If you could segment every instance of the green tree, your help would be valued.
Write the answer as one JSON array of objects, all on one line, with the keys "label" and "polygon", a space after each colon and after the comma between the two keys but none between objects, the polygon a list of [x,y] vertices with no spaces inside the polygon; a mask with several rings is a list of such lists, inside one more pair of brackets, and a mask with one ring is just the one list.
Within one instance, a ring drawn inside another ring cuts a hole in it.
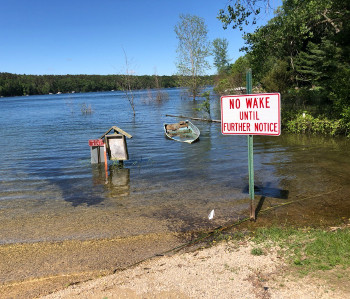
[{"label": "green tree", "polygon": [[177,52],[178,53],[177,62],[178,75],[182,81],[182,86],[187,87],[190,96],[195,100],[199,93],[202,85],[200,76],[204,74],[209,67],[209,64],[206,60],[210,53],[210,44],[207,39],[207,28],[203,19],[197,16],[186,14],[188,15],[180,15],[180,21],[175,27],[175,32],[179,42]]},{"label": "green tree", "polygon": [[349,32],[348,22],[349,16],[349,5],[339,0],[312,0],[308,1],[296,0],[285,0],[282,7],[278,9],[274,18],[270,20],[266,26],[261,27],[253,33],[245,34],[246,46],[243,50],[248,51],[255,79],[262,83],[267,82],[271,85],[274,76],[278,81],[283,68],[289,80],[289,87],[305,88],[320,87],[328,89],[327,84],[340,67],[349,63],[349,43],[344,38]]},{"label": "green tree", "polygon": [[217,38],[211,43],[213,44],[214,64],[214,65],[217,69],[218,74],[228,71],[229,67],[228,48],[228,42],[226,38],[220,39],[222,38]]},{"label": "green tree", "polygon": [[225,9],[221,9],[219,12],[218,19],[222,22],[225,29],[230,26],[234,29],[239,28],[239,30],[243,31],[245,26],[252,24],[256,24],[256,19],[258,14],[263,10],[267,11],[270,7],[270,0],[230,0],[228,4]]},{"label": "green tree", "polygon": [[228,71],[219,75],[216,82],[215,91],[220,94],[235,93],[235,94],[245,91],[240,87],[245,87],[246,85],[245,81],[246,77],[246,70],[250,67],[249,62],[247,55],[238,58],[234,63],[230,65]]},{"label": "green tree", "polygon": [[[276,10],[275,15],[266,25],[259,28],[252,33],[244,33],[246,44],[241,50],[246,52],[252,69],[255,82],[260,82],[265,91],[279,91],[283,94],[282,98],[285,103],[289,101],[298,105],[311,104],[317,108],[318,113],[325,113],[324,107],[328,107],[327,114],[333,117],[343,117],[349,120],[350,102],[350,38],[350,2],[341,0],[284,0],[282,6]],[[232,0],[225,10],[221,10],[218,18],[223,22],[224,28],[230,26],[243,30],[245,25],[255,21],[254,19],[260,11],[258,5],[268,5],[268,0]]]}]

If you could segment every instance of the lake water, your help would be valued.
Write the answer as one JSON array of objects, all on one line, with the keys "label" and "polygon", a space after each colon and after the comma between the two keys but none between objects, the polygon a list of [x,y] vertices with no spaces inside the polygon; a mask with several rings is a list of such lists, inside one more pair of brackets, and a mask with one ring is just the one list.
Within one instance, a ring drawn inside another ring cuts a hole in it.
[{"label": "lake water", "polygon": [[[247,151],[247,136],[225,136],[221,134],[220,124],[192,121],[201,131],[200,141],[191,145],[166,139],[163,130],[163,123],[176,122],[180,119],[167,117],[166,114],[206,117],[203,113],[195,110],[201,102],[181,98],[181,89],[166,89],[168,98],[161,101],[153,100],[150,91],[135,91],[136,118],[134,118],[129,103],[122,92],[109,92],[51,95],[5,98],[0,98],[0,138],[2,145],[0,160],[0,244],[23,242],[50,241],[73,239],[91,239],[129,236],[143,234],[192,231],[217,226],[249,215]],[[350,169],[349,140],[342,138],[332,139],[328,138],[287,135],[283,133],[280,137],[254,137],[254,163],[257,194],[278,202],[329,192],[342,188],[343,198],[349,199]],[[125,162],[122,170],[110,161],[108,178],[106,178],[103,165],[91,165],[88,140],[98,138],[114,125],[119,127],[134,137],[127,140],[130,160]],[[219,99],[213,97],[211,104],[213,118],[220,119]],[[84,105],[91,106],[93,113],[84,115],[81,110]],[[208,221],[208,213],[215,208],[215,216],[212,221]]]}]

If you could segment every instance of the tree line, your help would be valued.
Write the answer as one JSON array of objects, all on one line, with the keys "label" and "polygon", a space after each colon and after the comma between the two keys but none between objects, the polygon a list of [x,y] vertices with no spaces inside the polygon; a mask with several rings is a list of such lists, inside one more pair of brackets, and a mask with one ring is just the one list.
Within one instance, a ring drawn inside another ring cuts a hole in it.
[{"label": "tree line", "polygon": [[[7,97],[13,96],[36,95],[55,93],[86,92],[91,92],[117,90],[125,90],[126,75],[33,75],[4,73],[0,73],[0,96]],[[177,75],[168,76],[148,75],[136,76],[132,76],[132,89],[142,89],[165,88],[180,87],[180,81]],[[214,76],[202,76],[201,78],[206,85],[213,85],[214,81]]]}]

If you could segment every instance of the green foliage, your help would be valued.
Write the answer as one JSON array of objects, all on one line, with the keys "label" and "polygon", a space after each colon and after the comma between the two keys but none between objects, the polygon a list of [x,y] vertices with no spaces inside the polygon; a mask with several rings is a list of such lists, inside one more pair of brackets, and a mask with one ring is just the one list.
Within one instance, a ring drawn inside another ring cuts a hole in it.
[{"label": "green foliage", "polygon": [[249,61],[247,55],[238,58],[234,63],[230,65],[229,71],[220,74],[217,78],[214,90],[219,94],[232,93],[230,92],[239,93],[239,87],[245,87],[246,83],[246,71],[249,67]]},{"label": "green foliage", "polygon": [[227,5],[226,10],[222,9],[219,12],[218,19],[222,21],[225,29],[230,25],[231,25],[233,29],[239,28],[242,31],[245,25],[247,26],[250,23],[256,24],[256,16],[260,13],[261,9],[260,5],[269,2],[268,0],[245,0],[241,1],[237,0],[233,1],[232,5]]},{"label": "green foliage", "polygon": [[285,128],[288,131],[294,133],[320,134],[334,136],[344,132],[346,129],[343,122],[340,120],[330,120],[324,116],[324,118],[320,117],[314,117],[309,114],[304,112],[304,113],[300,114],[295,118],[287,122]]},{"label": "green foliage", "polygon": [[188,15],[180,15],[180,21],[175,27],[175,32],[179,42],[177,51],[178,55],[177,60],[177,66],[179,78],[181,81],[181,86],[187,87],[190,96],[192,96],[194,100],[199,93],[200,89],[203,85],[200,76],[205,74],[205,71],[209,68],[209,64],[206,60],[210,53],[210,44],[207,39],[207,28],[204,19],[197,16],[186,14]]},{"label": "green foliage", "polygon": [[345,131],[345,135],[346,133],[347,137],[350,137],[350,106],[348,106],[343,108],[343,112],[341,114],[342,117],[340,121]]},{"label": "green foliage", "polygon": [[349,45],[336,46],[338,42],[338,35],[342,34],[348,29],[344,27],[345,21],[349,16],[349,10],[346,6],[339,12],[337,6],[338,0],[307,1],[297,0],[288,0],[283,2],[283,6],[278,11],[275,17],[269,21],[267,25],[260,28],[252,34],[246,34],[245,38],[247,45],[246,49],[250,54],[253,72],[258,80],[264,78],[271,68],[271,64],[279,60],[286,61],[289,65],[291,82],[290,87],[307,85],[308,86],[319,86],[321,82],[332,77],[336,72],[337,68],[344,63],[349,63],[349,58],[344,51]]},{"label": "green foliage", "polygon": [[241,74],[245,74],[246,70],[251,67],[250,66],[249,60],[247,56],[240,56],[231,66],[231,73],[232,75]]},{"label": "green foliage", "polygon": [[211,118],[210,103],[210,91],[207,91],[202,94],[201,93],[201,97],[205,97],[206,98],[204,102],[200,104],[198,108],[195,109],[198,111],[203,111],[209,116],[209,120]]},{"label": "green foliage", "polygon": [[329,96],[330,100],[334,103],[334,107],[335,111],[342,115],[350,105],[350,90],[349,92],[350,84],[350,64],[343,63],[342,65],[338,67],[334,75],[329,81],[328,87],[329,91]]},{"label": "green foliage", "polygon": [[283,94],[285,94],[290,86],[290,82],[289,78],[290,78],[289,72],[290,72],[288,63],[287,62],[282,60],[277,60],[261,81],[262,87],[268,92],[273,92],[278,91]]},{"label": "green foliage", "polygon": [[[323,77],[328,75],[327,69],[325,67],[325,63],[327,59],[327,52],[322,48],[322,44],[314,44],[313,42],[309,42],[306,51],[300,52],[296,58],[295,63],[297,72],[301,75],[296,79],[301,81],[310,82],[317,82],[323,79]],[[327,40],[326,43],[330,43]]]},{"label": "green foliage", "polygon": [[214,64],[214,65],[217,69],[218,74],[225,72],[227,72],[229,69],[228,47],[228,43],[227,39],[216,38],[212,43],[213,44]]}]

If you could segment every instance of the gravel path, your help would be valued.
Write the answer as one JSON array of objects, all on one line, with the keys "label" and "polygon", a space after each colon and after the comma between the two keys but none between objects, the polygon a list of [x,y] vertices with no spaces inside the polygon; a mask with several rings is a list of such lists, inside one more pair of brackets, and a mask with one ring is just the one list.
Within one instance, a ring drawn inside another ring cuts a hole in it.
[{"label": "gravel path", "polygon": [[180,253],[170,256],[165,256],[149,260],[129,269],[115,273],[115,274],[69,287],[65,289],[42,298],[121,298],[239,298],[350,298],[350,291],[334,289],[318,280],[309,278],[298,279],[285,274],[283,259],[278,256],[277,249],[272,249],[259,257],[251,254],[253,244],[245,242],[240,244],[233,242],[224,242],[212,247],[186,253]]}]

